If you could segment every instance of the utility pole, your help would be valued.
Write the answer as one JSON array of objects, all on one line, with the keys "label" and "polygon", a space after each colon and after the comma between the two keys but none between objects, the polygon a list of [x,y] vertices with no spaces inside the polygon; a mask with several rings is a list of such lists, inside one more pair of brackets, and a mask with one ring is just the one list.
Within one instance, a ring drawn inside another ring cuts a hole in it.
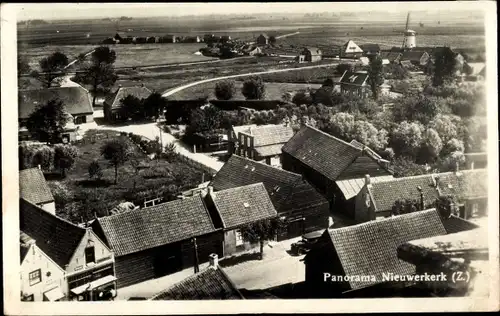
[{"label": "utility pole", "polygon": [[196,238],[193,238],[194,250],[195,261],[194,268],[194,273],[198,273],[199,271],[199,260],[198,256],[197,247]]}]

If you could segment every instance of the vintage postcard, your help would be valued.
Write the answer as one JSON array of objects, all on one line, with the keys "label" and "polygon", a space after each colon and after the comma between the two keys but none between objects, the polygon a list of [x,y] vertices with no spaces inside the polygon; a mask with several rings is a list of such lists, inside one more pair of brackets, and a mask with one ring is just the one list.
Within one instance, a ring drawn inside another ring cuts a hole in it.
[{"label": "vintage postcard", "polygon": [[5,315],[244,313],[302,312],[489,311],[499,310],[498,182],[498,121],[496,3],[491,1],[439,2],[315,3],[51,3],[1,4],[2,153]]}]

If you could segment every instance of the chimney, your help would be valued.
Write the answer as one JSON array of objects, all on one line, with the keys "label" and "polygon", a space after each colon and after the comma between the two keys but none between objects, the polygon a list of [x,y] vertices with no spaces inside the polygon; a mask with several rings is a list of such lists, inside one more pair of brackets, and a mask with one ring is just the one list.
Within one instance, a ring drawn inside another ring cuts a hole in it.
[{"label": "chimney", "polygon": [[420,195],[420,205],[421,209],[419,210],[424,210],[425,205],[424,204],[424,196],[423,191],[421,186],[417,186],[417,190],[419,191]]},{"label": "chimney", "polygon": [[371,184],[371,181],[370,176],[371,175],[367,174],[365,176],[365,185],[367,185],[367,186]]},{"label": "chimney", "polygon": [[218,255],[214,253],[213,253],[209,255],[209,266],[213,268],[213,269],[217,269],[218,267]]}]

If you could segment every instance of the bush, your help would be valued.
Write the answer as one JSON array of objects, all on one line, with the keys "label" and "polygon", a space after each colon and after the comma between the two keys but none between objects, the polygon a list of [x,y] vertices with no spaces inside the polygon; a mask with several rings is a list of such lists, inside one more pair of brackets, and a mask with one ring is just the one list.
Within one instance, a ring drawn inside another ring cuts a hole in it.
[{"label": "bush", "polygon": [[232,99],[235,93],[235,86],[234,81],[231,81],[225,80],[223,81],[217,82],[215,88],[215,95],[218,100],[228,100]]},{"label": "bush", "polygon": [[95,178],[98,180],[99,180],[102,178],[103,174],[101,167],[99,164],[100,163],[96,160],[95,160],[91,162],[88,167],[88,171],[89,177],[90,179]]},{"label": "bush", "polygon": [[248,101],[249,100],[259,100],[264,99],[265,95],[265,84],[261,77],[252,77],[244,81],[242,89],[242,93]]},{"label": "bush", "polygon": [[37,148],[32,158],[32,163],[31,163],[33,167],[40,165],[42,169],[47,171],[51,170],[52,166],[54,163],[54,149],[48,146],[44,145]]}]

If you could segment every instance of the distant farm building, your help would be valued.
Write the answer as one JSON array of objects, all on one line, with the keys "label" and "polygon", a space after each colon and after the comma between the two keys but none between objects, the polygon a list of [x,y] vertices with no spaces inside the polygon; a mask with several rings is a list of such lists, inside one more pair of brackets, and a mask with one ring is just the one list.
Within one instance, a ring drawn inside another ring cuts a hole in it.
[{"label": "distant farm building", "polygon": [[357,95],[365,98],[368,94],[369,87],[367,83],[368,73],[363,71],[359,71],[355,72],[345,71],[343,75],[340,80],[341,92],[347,94],[353,95]]},{"label": "distant farm building", "polygon": [[316,62],[321,60],[322,58],[322,52],[319,48],[315,47],[305,47],[301,54],[302,55],[304,56],[304,61],[309,62]]},{"label": "distant farm building", "polygon": [[256,40],[257,45],[262,45],[262,46],[270,44],[269,43],[269,37],[268,35],[263,33],[258,36]]},{"label": "distant farm building", "polygon": [[147,88],[142,86],[134,87],[121,87],[112,95],[105,99],[104,104],[104,118],[111,121],[121,119],[120,110],[122,106],[121,101],[128,96],[132,96],[136,97],[140,99],[144,99],[148,97],[152,94],[152,91]]},{"label": "distant farm building", "polygon": [[409,61],[414,65],[420,66],[424,66],[427,65],[428,61],[429,61],[430,57],[428,53],[424,51],[407,51],[403,53],[402,54],[400,60],[403,61]]},{"label": "distant farm building", "polygon": [[363,55],[363,50],[355,43],[351,40],[350,40],[345,44],[341,47],[341,49],[340,56],[344,58],[358,58]]}]

